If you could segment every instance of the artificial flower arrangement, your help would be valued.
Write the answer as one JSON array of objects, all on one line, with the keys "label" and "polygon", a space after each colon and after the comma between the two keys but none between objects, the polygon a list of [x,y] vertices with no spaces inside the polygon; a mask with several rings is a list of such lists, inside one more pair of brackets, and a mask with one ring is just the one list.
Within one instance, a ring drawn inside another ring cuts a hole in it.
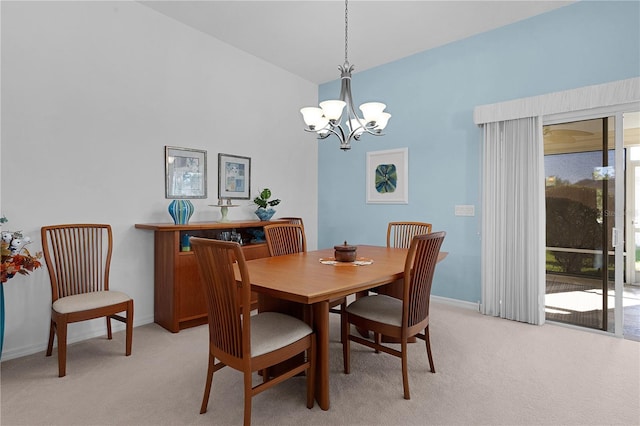
[{"label": "artificial flower arrangement", "polygon": [[[30,237],[21,235],[23,234],[19,231],[12,232],[8,231],[2,231],[0,244],[1,246],[1,260],[0,283],[4,283],[17,274],[27,275],[34,270],[42,266],[40,260],[42,253],[38,252],[33,255],[25,248],[31,241]],[[0,224],[8,222],[5,216],[0,217]]]}]

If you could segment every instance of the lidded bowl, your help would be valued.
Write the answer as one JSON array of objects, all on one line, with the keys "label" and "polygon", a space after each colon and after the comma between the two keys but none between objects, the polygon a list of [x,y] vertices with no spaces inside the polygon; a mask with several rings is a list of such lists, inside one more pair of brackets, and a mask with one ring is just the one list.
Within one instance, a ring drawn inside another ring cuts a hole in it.
[{"label": "lidded bowl", "polygon": [[343,244],[334,246],[335,252],[335,257],[336,261],[343,262],[353,262],[356,260],[357,250],[357,246],[353,245],[349,245],[346,240]]}]

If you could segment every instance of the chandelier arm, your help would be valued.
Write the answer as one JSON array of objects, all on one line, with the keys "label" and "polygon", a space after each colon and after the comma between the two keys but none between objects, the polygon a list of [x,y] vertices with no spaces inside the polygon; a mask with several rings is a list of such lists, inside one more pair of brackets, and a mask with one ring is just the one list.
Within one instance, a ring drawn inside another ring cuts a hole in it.
[{"label": "chandelier arm", "polygon": [[[303,130],[307,132],[313,133],[317,133],[319,139],[325,139],[332,134],[336,136],[340,140],[341,146],[349,142],[345,142],[345,134],[341,126],[335,126],[331,125],[331,126],[321,130],[326,130],[328,131],[324,134],[319,133],[318,130],[314,129],[304,128]],[[339,133],[334,130],[335,128],[339,129]]]},{"label": "chandelier arm", "polygon": [[[341,77],[341,86],[340,99],[346,103],[346,116],[347,122],[352,119],[356,120],[361,127],[365,129],[365,123],[362,122],[358,116],[355,111],[355,107],[353,103],[353,97],[351,91],[351,72],[353,71],[354,67],[347,62],[341,67],[342,74]],[[342,120],[342,116],[340,120]]]},{"label": "chandelier arm", "polygon": [[[378,125],[376,124],[371,125],[365,122],[356,114],[356,110],[353,102],[353,98],[351,90],[351,72],[353,71],[354,67],[347,62],[342,66],[338,68],[341,70],[341,86],[340,99],[346,103],[346,117],[347,121],[354,120],[360,125],[362,130],[372,135],[379,136],[383,134],[376,131]],[[344,111],[343,113],[337,121],[338,123],[342,122]],[[351,135],[347,140],[348,142],[351,138]],[[359,137],[354,139],[359,140]]]},{"label": "chandelier arm", "polygon": [[358,141],[359,141],[360,136],[361,135],[356,132],[356,130],[352,130],[349,134],[345,142],[341,143],[340,149],[345,150],[343,151],[350,150],[351,148],[351,141],[352,139]]},{"label": "chandelier arm", "polygon": [[342,80],[342,84],[344,91],[344,99],[342,99],[346,104],[347,120],[356,119],[359,124],[363,125],[360,120],[360,119],[355,112],[355,109],[351,92],[350,77],[350,72],[349,77]]},{"label": "chandelier arm", "polygon": [[[340,149],[345,151],[351,149],[350,141],[351,139],[351,135],[346,136],[344,130],[341,125],[337,124],[338,125],[331,125],[329,132],[333,134],[339,139],[340,143]],[[325,137],[329,135],[328,132]]]},{"label": "chandelier arm", "polygon": [[323,135],[319,133],[318,132],[318,131],[314,129],[304,128],[303,130],[307,132],[314,133],[316,133],[318,138],[319,139],[323,139],[327,138],[330,134],[331,133],[327,133]]},{"label": "chandelier arm", "polygon": [[[340,124],[335,124],[337,125],[332,125],[332,128],[329,130],[332,131],[340,140],[341,144],[344,144],[346,140],[345,132]],[[337,129],[339,130],[339,133],[334,130]]]},{"label": "chandelier arm", "polygon": [[377,131],[375,131],[378,127],[378,125],[376,124],[372,126],[363,126],[364,131],[365,131],[369,134],[376,136],[382,136],[385,134]]}]

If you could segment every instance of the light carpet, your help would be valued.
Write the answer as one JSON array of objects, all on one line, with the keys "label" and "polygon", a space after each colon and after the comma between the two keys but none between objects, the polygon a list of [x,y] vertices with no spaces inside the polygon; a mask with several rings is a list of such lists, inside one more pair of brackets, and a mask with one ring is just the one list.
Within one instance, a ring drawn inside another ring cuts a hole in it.
[{"label": "light carpet", "polygon": [[[436,374],[430,373],[423,341],[409,345],[409,377],[412,400],[403,400],[400,359],[352,343],[352,374],[343,374],[338,316],[331,315],[331,409],[323,412],[317,405],[310,410],[305,407],[304,377],[293,378],[253,398],[253,425],[636,425],[640,424],[640,343],[551,324],[535,326],[484,316],[474,311],[439,303],[431,303],[431,332]],[[57,378],[57,356],[47,357],[40,353],[2,363],[0,382],[0,421],[2,425],[235,425],[243,423],[242,375],[228,367],[215,374],[208,413],[199,415],[207,364],[207,327],[201,326],[173,334],[154,324],[134,328],[133,355],[124,357],[124,332],[116,333],[112,342],[98,337],[68,347],[67,377]]]}]

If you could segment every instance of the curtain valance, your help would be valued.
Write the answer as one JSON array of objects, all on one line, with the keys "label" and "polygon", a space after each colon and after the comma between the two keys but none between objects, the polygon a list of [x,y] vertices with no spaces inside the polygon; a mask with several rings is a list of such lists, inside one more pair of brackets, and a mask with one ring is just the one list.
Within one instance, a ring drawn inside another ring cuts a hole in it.
[{"label": "curtain valance", "polygon": [[477,106],[474,110],[474,123],[480,125],[485,123],[512,120],[527,117],[535,117],[618,105],[636,102],[640,102],[640,77],[616,81],[537,96],[492,104]]}]

